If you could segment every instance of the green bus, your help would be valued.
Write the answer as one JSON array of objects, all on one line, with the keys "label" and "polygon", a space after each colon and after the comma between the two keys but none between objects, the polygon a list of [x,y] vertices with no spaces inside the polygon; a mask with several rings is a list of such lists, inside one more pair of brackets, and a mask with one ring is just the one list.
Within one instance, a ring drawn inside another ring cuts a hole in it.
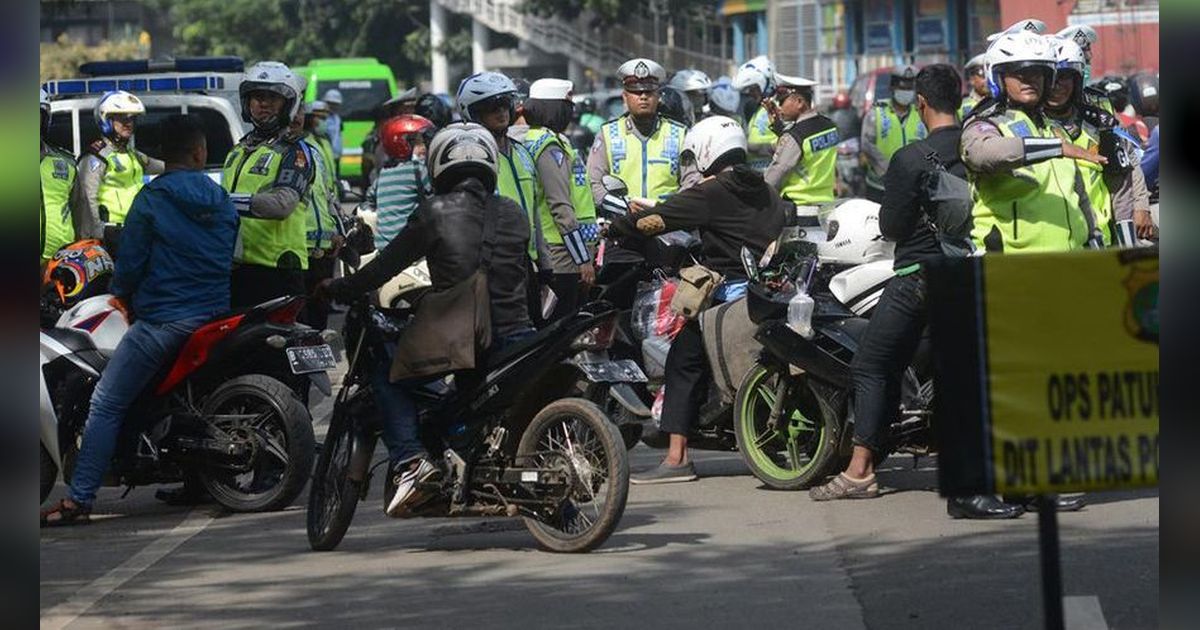
[{"label": "green bus", "polygon": [[376,107],[397,95],[397,86],[391,68],[374,58],[332,58],[312,60],[306,67],[296,68],[296,72],[308,80],[305,102],[320,100],[329,89],[338,89],[344,98],[340,112],[343,122],[342,142],[343,152],[340,161],[340,176],[352,182],[361,181],[365,175],[362,171],[362,144],[374,123],[373,113]]}]

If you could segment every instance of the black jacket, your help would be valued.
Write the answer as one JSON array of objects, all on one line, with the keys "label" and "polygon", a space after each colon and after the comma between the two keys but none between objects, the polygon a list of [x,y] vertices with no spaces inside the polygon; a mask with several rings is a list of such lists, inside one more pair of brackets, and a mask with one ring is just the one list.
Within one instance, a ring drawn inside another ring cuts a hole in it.
[{"label": "black jacket", "polygon": [[496,212],[496,233],[488,277],[493,335],[503,336],[531,327],[525,289],[529,267],[527,250],[530,228],[527,216],[515,202],[492,194],[478,179],[463,180],[448,194],[436,195],[423,201],[399,233],[373,260],[353,275],[335,281],[330,288],[330,293],[341,301],[377,288],[421,258],[426,258],[434,291],[446,290],[468,278],[479,268],[484,212]]},{"label": "black jacket", "polygon": [[942,257],[941,249],[930,226],[924,205],[925,196],[923,190],[927,175],[935,166],[925,157],[932,151],[936,152],[939,159],[950,172],[966,179],[966,170],[959,156],[961,128],[954,126],[936,129],[923,141],[914,142],[898,150],[892,158],[884,178],[884,195],[879,214],[880,229],[886,239],[896,242],[894,268],[899,269],[918,263]]},{"label": "black jacket", "polygon": [[623,216],[611,224],[610,231],[623,238],[635,239],[655,236],[669,231],[699,229],[705,266],[721,273],[728,279],[744,279],[745,275],[740,258],[741,247],[745,244],[758,259],[769,244],[779,236],[788,217],[795,215],[795,207],[764,181],[761,174],[744,165],[739,165],[699,184],[671,196],[653,208],[634,215]]}]

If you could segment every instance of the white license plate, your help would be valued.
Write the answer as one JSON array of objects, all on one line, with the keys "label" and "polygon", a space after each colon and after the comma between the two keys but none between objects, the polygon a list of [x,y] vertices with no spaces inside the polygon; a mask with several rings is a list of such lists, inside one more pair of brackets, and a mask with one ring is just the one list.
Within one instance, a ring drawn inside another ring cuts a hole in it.
[{"label": "white license plate", "polygon": [[646,382],[647,378],[638,365],[632,360],[583,363],[578,364],[589,381],[598,383],[613,382]]},{"label": "white license plate", "polygon": [[327,344],[320,345],[290,347],[285,350],[293,374],[303,374],[329,370],[336,366],[336,360],[331,347]]}]

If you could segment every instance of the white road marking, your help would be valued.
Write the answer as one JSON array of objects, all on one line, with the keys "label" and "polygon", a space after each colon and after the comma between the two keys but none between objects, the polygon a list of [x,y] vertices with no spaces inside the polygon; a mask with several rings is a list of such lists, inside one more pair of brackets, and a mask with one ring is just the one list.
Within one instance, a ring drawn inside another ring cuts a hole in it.
[{"label": "white road marking", "polygon": [[1098,597],[1093,595],[1091,596],[1068,596],[1063,598],[1064,625],[1067,630],[1108,630],[1109,627],[1104,617]]},{"label": "white road marking", "polygon": [[40,626],[44,630],[60,630],[73,622],[114,591],[152,566],[202,530],[213,521],[213,517],[195,508],[180,524],[104,575],[88,584],[65,601],[46,611],[42,616]]}]

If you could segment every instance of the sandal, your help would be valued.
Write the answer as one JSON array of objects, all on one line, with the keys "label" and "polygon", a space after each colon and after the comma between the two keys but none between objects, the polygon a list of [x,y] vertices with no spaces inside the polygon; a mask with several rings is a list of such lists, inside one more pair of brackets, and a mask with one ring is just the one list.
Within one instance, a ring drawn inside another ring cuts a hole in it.
[{"label": "sandal", "polygon": [[82,505],[68,506],[64,498],[56,505],[41,511],[40,516],[40,526],[45,527],[85,525],[90,523],[90,515],[91,509]]},{"label": "sandal", "polygon": [[845,473],[841,473],[825,484],[811,488],[809,494],[813,501],[825,501],[839,499],[864,499],[875,498],[879,496],[879,488],[874,474],[863,480],[855,480],[849,477]]}]

